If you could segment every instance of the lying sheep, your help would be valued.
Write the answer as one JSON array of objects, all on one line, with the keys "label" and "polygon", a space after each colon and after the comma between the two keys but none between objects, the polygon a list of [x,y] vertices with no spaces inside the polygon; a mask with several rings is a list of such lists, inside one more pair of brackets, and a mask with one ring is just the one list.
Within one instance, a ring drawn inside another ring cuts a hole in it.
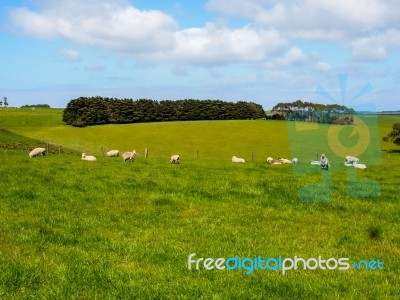
[{"label": "lying sheep", "polygon": [[124,161],[124,162],[129,161],[135,160],[134,159],[136,156],[136,150],[131,151],[133,152],[124,152],[122,156]]},{"label": "lying sheep", "polygon": [[84,154],[86,153],[82,153],[82,158],[80,159],[87,161],[96,161],[96,157],[89,155]]},{"label": "lying sheep", "polygon": [[349,164],[358,163],[359,161],[360,160],[356,157],[350,156],[346,156],[345,159],[345,163]]},{"label": "lying sheep", "polygon": [[321,165],[321,161],[319,161],[311,160],[310,164],[312,165],[316,165],[320,166]]},{"label": "lying sheep", "polygon": [[289,160],[284,158],[274,159],[272,157],[268,157],[267,160],[268,163],[276,165],[287,164],[292,164],[292,161]]},{"label": "lying sheep", "polygon": [[232,157],[232,162],[237,163],[245,163],[245,160],[243,158],[239,158],[235,156]]},{"label": "lying sheep", "polygon": [[355,168],[362,169],[366,169],[367,168],[365,164],[354,163],[353,166]]},{"label": "lying sheep", "polygon": [[178,155],[172,155],[170,161],[171,163],[176,164],[180,163],[180,156]]},{"label": "lying sheep", "polygon": [[298,164],[299,162],[298,158],[293,158],[292,161],[293,164]]},{"label": "lying sheep", "polygon": [[366,165],[365,164],[353,163],[349,163],[345,162],[344,165],[350,167],[352,167],[360,169],[366,169]]},{"label": "lying sheep", "polygon": [[44,148],[36,148],[32,150],[29,154],[30,158],[37,156],[44,156],[46,151],[46,149]]},{"label": "lying sheep", "polygon": [[282,162],[282,164],[292,164],[292,161],[284,158],[279,158],[278,160]]},{"label": "lying sheep", "polygon": [[110,157],[119,157],[119,150],[111,150],[107,152],[107,156]]}]

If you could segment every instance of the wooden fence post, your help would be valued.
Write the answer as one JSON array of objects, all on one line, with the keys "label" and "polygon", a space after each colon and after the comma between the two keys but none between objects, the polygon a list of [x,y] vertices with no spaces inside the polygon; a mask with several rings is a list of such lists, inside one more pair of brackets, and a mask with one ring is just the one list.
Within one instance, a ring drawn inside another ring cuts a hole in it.
[{"label": "wooden fence post", "polygon": [[148,148],[145,148],[145,157],[147,160],[148,156]]}]

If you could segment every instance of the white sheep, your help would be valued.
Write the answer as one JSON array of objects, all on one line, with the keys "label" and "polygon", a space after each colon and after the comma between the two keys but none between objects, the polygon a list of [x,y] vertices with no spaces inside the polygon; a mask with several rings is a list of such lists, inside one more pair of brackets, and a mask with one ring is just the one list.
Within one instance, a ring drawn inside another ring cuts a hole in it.
[{"label": "white sheep", "polygon": [[136,150],[131,151],[133,152],[124,152],[122,156],[124,161],[124,162],[129,161],[135,160],[134,159],[136,156]]},{"label": "white sheep", "polygon": [[278,160],[282,162],[282,164],[292,164],[292,161],[284,158],[279,158]]},{"label": "white sheep", "polygon": [[90,155],[86,155],[86,153],[82,153],[82,160],[89,161],[96,161],[96,157]]},{"label": "white sheep", "polygon": [[293,164],[298,164],[299,162],[298,158],[293,158],[292,161]]},{"label": "white sheep", "polygon": [[354,163],[353,166],[355,168],[362,169],[366,169],[367,168],[365,164]]},{"label": "white sheep", "polygon": [[180,156],[178,155],[172,155],[170,161],[171,163],[176,164],[180,163]]},{"label": "white sheep", "polygon": [[311,160],[310,164],[312,165],[316,165],[320,166],[321,165],[321,161],[319,161]]},{"label": "white sheep", "polygon": [[37,156],[44,156],[46,151],[46,149],[44,148],[36,148],[32,150],[29,154],[30,158]]},{"label": "white sheep", "polygon": [[107,152],[107,156],[110,157],[119,157],[119,150],[111,150]]},{"label": "white sheep", "polygon": [[349,164],[358,163],[359,161],[360,160],[356,157],[352,156],[346,156],[345,159],[345,163]]},{"label": "white sheep", "polygon": [[232,157],[232,162],[237,163],[245,163],[245,160],[243,158],[239,158],[235,156]]},{"label": "white sheep", "polygon": [[280,165],[283,164],[282,161],[273,159],[272,157],[268,157],[267,160],[268,163],[276,165]]},{"label": "white sheep", "polygon": [[330,165],[329,162],[329,161],[325,154],[322,154],[321,157],[320,161],[321,165],[321,168],[324,170],[328,170]]},{"label": "white sheep", "polygon": [[274,159],[272,157],[268,157],[267,160],[268,163],[276,165],[288,164],[292,164],[292,161],[289,160],[284,158]]}]

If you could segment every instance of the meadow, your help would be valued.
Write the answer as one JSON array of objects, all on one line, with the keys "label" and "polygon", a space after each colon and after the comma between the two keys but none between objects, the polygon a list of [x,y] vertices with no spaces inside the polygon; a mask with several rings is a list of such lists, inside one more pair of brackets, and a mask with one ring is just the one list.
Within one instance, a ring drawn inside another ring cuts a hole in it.
[{"label": "meadow", "polygon": [[[300,202],[297,194],[304,185],[320,183],[324,175],[318,169],[309,174],[297,174],[290,165],[274,166],[266,164],[265,157],[291,157],[291,149],[287,123],[283,121],[236,121],[145,123],[75,128],[61,124],[62,109],[0,109],[0,298],[5,299],[303,299],[387,299],[399,297],[400,241],[400,206],[399,202],[400,160],[399,147],[380,139],[390,131],[393,122],[400,122],[400,116],[378,116],[381,163],[356,172],[359,179],[377,181],[380,186],[380,197],[356,197],[348,194],[348,170],[339,167],[342,162],[332,160],[332,201]],[[351,269],[347,270],[289,270],[284,276],[280,271],[256,270],[249,276],[244,270],[188,270],[188,256],[195,252],[197,258],[262,257],[348,257],[351,263],[361,260],[379,260],[384,262],[384,270]],[[49,144],[62,146],[63,152],[30,159],[24,145]],[[121,158],[107,158],[101,153],[115,147],[123,151],[138,150],[136,162],[124,163]],[[330,150],[313,142],[303,161],[315,159],[308,154]],[[99,159],[95,163],[81,161],[80,152],[96,155]],[[168,158],[178,152],[183,160],[180,165],[169,164]],[[244,157],[247,164],[231,164],[232,155]],[[144,148],[149,148],[149,158],[144,158]],[[5,145],[17,145],[12,150]],[[301,148],[307,149],[307,142]]]}]

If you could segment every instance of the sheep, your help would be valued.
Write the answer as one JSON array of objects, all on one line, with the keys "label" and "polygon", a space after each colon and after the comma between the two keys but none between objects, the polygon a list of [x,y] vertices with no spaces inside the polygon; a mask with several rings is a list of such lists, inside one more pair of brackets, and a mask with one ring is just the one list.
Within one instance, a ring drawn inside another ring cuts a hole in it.
[{"label": "sheep", "polygon": [[293,164],[298,164],[299,162],[298,158],[293,158],[292,161]]},{"label": "sheep", "polygon": [[282,162],[282,164],[292,164],[292,161],[284,158],[279,158],[278,160]]},{"label": "sheep", "polygon": [[36,148],[32,150],[29,154],[30,158],[37,156],[44,156],[46,151],[46,149],[44,148]]},{"label": "sheep", "polygon": [[171,163],[176,164],[180,163],[180,156],[178,155],[172,155],[170,161]]},{"label": "sheep", "polygon": [[107,156],[110,157],[119,157],[119,150],[111,150],[107,152]]},{"label": "sheep", "polygon": [[122,156],[124,161],[124,162],[129,161],[135,160],[134,159],[136,156],[136,150],[131,151],[133,152],[124,152]]},{"label": "sheep", "polygon": [[271,164],[278,165],[282,164],[284,163],[280,160],[276,160],[271,157],[268,157],[267,160],[267,162]]},{"label": "sheep", "polygon": [[292,164],[292,161],[289,160],[284,158],[274,159],[272,157],[268,157],[267,160],[268,163],[276,165],[287,164]]},{"label": "sheep", "polygon": [[82,153],[82,158],[80,159],[87,161],[96,161],[96,157],[88,155],[85,154],[87,153]]},{"label": "sheep", "polygon": [[355,168],[362,169],[366,169],[366,165],[364,164],[354,163],[353,166]]},{"label": "sheep", "polygon": [[320,166],[321,165],[321,161],[319,161],[311,160],[310,163],[312,165],[316,165]]},{"label": "sheep", "polygon": [[245,163],[245,160],[243,158],[239,158],[235,156],[232,157],[232,162],[237,163]]},{"label": "sheep", "polygon": [[358,163],[359,161],[360,160],[356,157],[350,156],[346,156],[345,159],[345,163],[349,164]]},{"label": "sheep", "polygon": [[320,159],[321,165],[322,170],[328,170],[329,168],[329,161],[325,154],[322,154],[321,157],[321,161]]}]

